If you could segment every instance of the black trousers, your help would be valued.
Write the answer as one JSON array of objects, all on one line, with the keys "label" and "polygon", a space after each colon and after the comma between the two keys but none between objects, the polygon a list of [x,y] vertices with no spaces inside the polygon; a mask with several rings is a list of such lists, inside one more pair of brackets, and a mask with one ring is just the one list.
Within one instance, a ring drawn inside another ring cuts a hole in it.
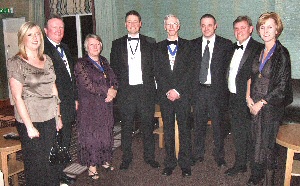
[{"label": "black trousers", "polygon": [[191,139],[190,126],[188,122],[188,118],[190,113],[191,108],[189,103],[187,99],[184,100],[180,99],[173,102],[169,101],[166,97],[165,100],[160,105],[161,112],[164,125],[163,124],[164,136],[166,154],[164,162],[165,167],[174,169],[177,165],[177,161],[175,151],[175,118],[176,116],[178,126],[179,136],[179,144],[178,165],[182,168],[190,169],[191,163]]},{"label": "black trousers", "polygon": [[245,95],[242,95],[242,99],[237,96],[239,95],[233,94],[231,92],[229,101],[231,128],[231,129],[233,136],[235,148],[235,166],[246,166],[248,161],[250,161],[250,151],[251,145],[250,141],[251,133],[251,118],[250,113],[245,100]]},{"label": "black trousers", "polygon": [[197,159],[200,158],[204,158],[205,150],[205,143],[207,123],[210,118],[212,122],[213,134],[214,145],[215,147],[213,153],[215,159],[224,158],[225,154],[224,147],[224,121],[226,110],[220,107],[220,99],[224,99],[223,95],[217,99],[213,97],[214,93],[210,87],[203,86],[199,85],[198,90],[196,94],[195,110],[194,123],[194,130],[193,157]]},{"label": "black trousers", "polygon": [[35,122],[33,123],[36,128],[40,133],[40,137],[31,139],[28,136],[27,130],[24,124],[16,121],[16,126],[21,140],[23,160],[24,160],[24,169],[25,176],[26,186],[59,186],[59,171],[58,166],[51,166],[49,162],[49,155],[50,151],[55,139],[56,127],[56,123],[54,118],[44,122]]},{"label": "black trousers", "polygon": [[143,85],[136,85],[134,86],[130,86],[128,90],[127,89],[126,99],[118,101],[118,105],[120,110],[121,116],[121,146],[123,153],[122,157],[123,161],[131,162],[133,158],[132,149],[132,135],[134,124],[134,119],[137,113],[141,121],[140,130],[142,134],[143,139],[144,153],[144,160],[146,161],[155,160],[155,143],[153,131],[154,129],[154,119],[155,105],[154,100],[149,100],[147,94],[143,88]]}]

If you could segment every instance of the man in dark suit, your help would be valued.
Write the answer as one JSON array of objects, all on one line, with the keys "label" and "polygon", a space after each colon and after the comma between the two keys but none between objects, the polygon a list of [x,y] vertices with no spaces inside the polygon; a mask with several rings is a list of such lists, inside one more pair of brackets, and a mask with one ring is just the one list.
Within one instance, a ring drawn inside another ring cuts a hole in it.
[{"label": "man in dark suit", "polygon": [[191,108],[190,106],[191,86],[191,73],[193,66],[192,62],[189,58],[190,54],[190,46],[188,41],[179,37],[178,34],[180,27],[179,19],[174,15],[169,14],[164,18],[164,27],[168,34],[168,38],[158,43],[156,47],[155,56],[155,76],[158,88],[158,97],[162,115],[166,154],[164,163],[165,167],[162,173],[162,175],[170,176],[177,165],[177,161],[175,153],[175,119],[177,120],[179,133],[179,148],[178,163],[181,168],[183,177],[187,176],[191,176],[190,145],[190,128],[187,121]]},{"label": "man in dark suit", "polygon": [[226,72],[230,59],[231,55],[232,42],[215,34],[215,30],[217,29],[217,24],[215,18],[210,14],[204,14],[200,20],[200,26],[203,36],[195,39],[191,41],[193,49],[191,54],[197,66],[195,69],[194,75],[193,110],[195,115],[194,119],[195,123],[194,128],[193,165],[198,161],[203,161],[205,152],[205,142],[207,123],[209,118],[211,119],[212,123],[214,144],[215,146],[213,153],[214,159],[219,167],[226,165],[224,157],[225,156],[224,147],[224,132],[223,128],[225,123],[225,116],[228,103],[228,93],[226,77]]},{"label": "man in dark suit", "polygon": [[110,64],[118,79],[119,85],[117,97],[117,102],[121,115],[121,147],[123,152],[122,161],[120,168],[124,170],[128,169],[133,157],[131,148],[132,144],[132,135],[134,123],[134,116],[138,113],[141,119],[141,124],[140,129],[143,135],[144,155],[144,161],[155,169],[160,167],[159,163],[155,161],[155,143],[153,131],[154,127],[153,123],[155,107],[155,84],[153,68],[153,51],[155,43],[155,39],[139,34],[139,32],[142,25],[141,17],[137,11],[132,10],[126,13],[125,20],[125,26],[128,30],[128,34],[112,42],[112,45],[110,58],[111,62]]},{"label": "man in dark suit", "polygon": [[[44,39],[44,49],[45,53],[52,59],[54,66],[56,77],[56,84],[58,91],[58,95],[61,102],[60,105],[61,114],[63,126],[62,130],[62,140],[63,146],[69,148],[71,140],[72,126],[75,121],[76,117],[76,109],[78,104],[77,99],[77,91],[74,74],[74,67],[73,69],[75,63],[72,57],[69,49],[67,45],[61,42],[64,35],[64,25],[63,21],[61,17],[57,15],[51,15],[46,22],[45,28],[44,29],[46,36]],[[73,183],[75,180],[69,177],[62,173],[61,181],[65,183]]]},{"label": "man in dark suit", "polygon": [[229,105],[231,124],[231,128],[234,139],[235,149],[236,150],[235,157],[235,162],[233,167],[225,171],[225,175],[233,176],[239,173],[247,172],[247,161],[250,160],[248,156],[250,148],[250,128],[251,124],[250,117],[250,113],[247,104],[246,99],[247,82],[250,77],[252,70],[252,66],[254,58],[259,55],[264,45],[254,40],[251,36],[253,29],[252,20],[247,16],[238,16],[233,23],[234,34],[237,41],[234,45],[233,54],[230,65],[227,72],[228,86],[230,93]]}]

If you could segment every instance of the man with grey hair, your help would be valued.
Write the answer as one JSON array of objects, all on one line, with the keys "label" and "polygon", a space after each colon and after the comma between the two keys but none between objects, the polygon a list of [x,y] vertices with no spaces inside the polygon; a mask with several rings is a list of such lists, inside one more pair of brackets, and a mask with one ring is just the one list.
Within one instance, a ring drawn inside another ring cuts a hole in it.
[{"label": "man with grey hair", "polygon": [[[180,23],[178,18],[174,15],[167,15],[164,20],[164,28],[167,32],[167,39],[157,43],[155,54],[154,70],[158,88],[157,92],[164,125],[163,127],[164,133],[166,154],[164,162],[165,167],[161,175],[170,176],[178,163],[181,168],[183,177],[191,176],[190,145],[190,128],[187,121],[190,110],[191,82],[191,73],[193,66],[192,62],[189,58],[190,54],[190,48],[189,41],[184,39],[180,38],[178,33],[180,28]],[[175,153],[175,120],[177,120],[179,132],[179,149],[178,162]]]},{"label": "man with grey hair", "polygon": [[233,23],[233,28],[235,37],[237,41],[234,45],[232,59],[229,67],[227,72],[228,88],[230,92],[229,102],[229,106],[231,125],[231,130],[233,135],[235,148],[235,162],[233,167],[225,171],[225,175],[233,176],[239,173],[247,172],[247,161],[250,160],[248,156],[250,148],[250,124],[251,118],[249,110],[247,106],[246,89],[247,91],[247,82],[251,74],[252,70],[251,71],[252,66],[255,56],[259,56],[260,51],[262,51],[263,45],[252,38],[251,35],[253,31],[253,27],[251,18],[247,16],[238,16]]}]

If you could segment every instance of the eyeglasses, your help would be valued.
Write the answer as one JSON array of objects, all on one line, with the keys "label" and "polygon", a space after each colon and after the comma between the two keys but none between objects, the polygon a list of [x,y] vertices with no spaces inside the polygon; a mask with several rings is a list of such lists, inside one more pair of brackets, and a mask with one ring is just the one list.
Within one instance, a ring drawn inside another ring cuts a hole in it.
[{"label": "eyeglasses", "polygon": [[179,26],[179,23],[169,23],[165,24],[166,26],[171,27],[171,26],[175,27]]}]

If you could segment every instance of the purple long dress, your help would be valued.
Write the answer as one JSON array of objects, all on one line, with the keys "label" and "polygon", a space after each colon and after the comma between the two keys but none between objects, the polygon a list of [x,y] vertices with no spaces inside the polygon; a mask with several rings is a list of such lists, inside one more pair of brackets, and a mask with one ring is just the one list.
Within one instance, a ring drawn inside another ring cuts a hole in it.
[{"label": "purple long dress", "polygon": [[114,123],[113,112],[113,102],[106,103],[105,100],[108,90],[111,86],[118,87],[116,77],[109,65],[106,58],[100,56],[100,62],[104,70],[104,72],[95,66],[92,61],[87,55],[83,58],[80,58],[75,66],[75,74],[78,91],[79,107],[77,113],[78,148],[78,153],[80,162],[82,165],[91,166],[101,165],[105,162],[110,162],[112,158],[113,134],[113,127]]}]

